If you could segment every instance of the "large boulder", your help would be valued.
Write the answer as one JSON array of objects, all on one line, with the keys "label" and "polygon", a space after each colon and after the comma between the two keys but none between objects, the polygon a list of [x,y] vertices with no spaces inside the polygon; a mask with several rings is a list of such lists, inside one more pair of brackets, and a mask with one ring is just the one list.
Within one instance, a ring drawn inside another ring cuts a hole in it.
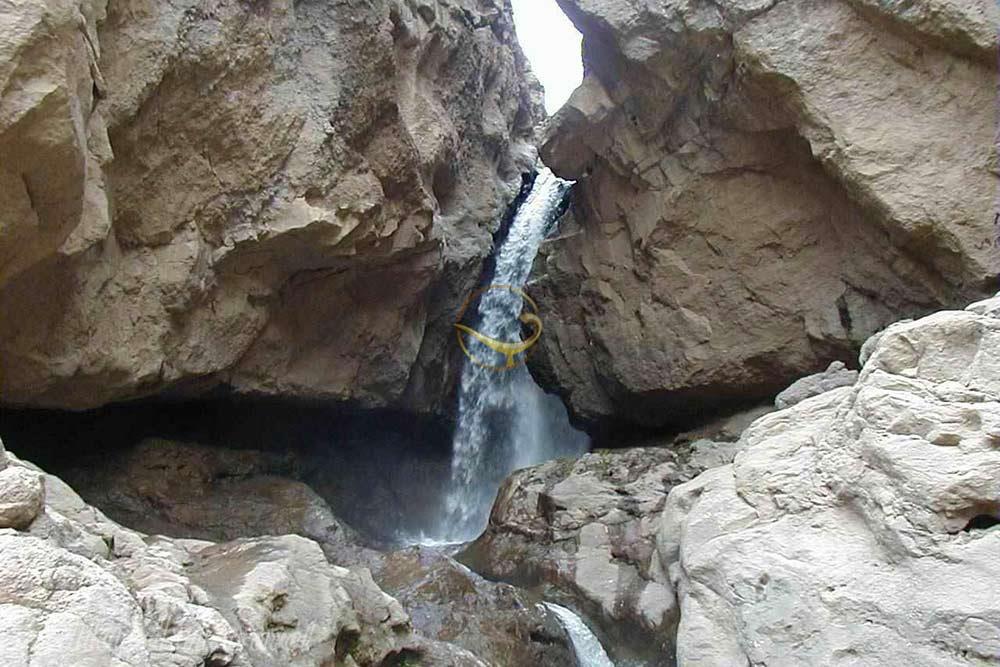
[{"label": "large boulder", "polygon": [[999,297],[960,311],[944,311],[917,321],[895,324],[876,340],[856,386],[839,388],[760,419],[745,434],[746,447],[731,464],[710,471],[670,491],[657,542],[658,557],[679,597],[680,621],[677,638],[678,665],[725,666],[738,665],[988,665],[1000,659],[1000,460],[1000,301]]},{"label": "large boulder", "polygon": [[546,315],[546,332],[533,363],[534,374],[565,397],[576,418],[595,427],[618,422],[655,426],[685,423],[710,406],[771,398],[796,378],[854,358],[862,342],[897,319],[970,302],[995,288],[1000,262],[996,216],[996,49],[1000,9],[994,1],[785,0],[663,1],[558,0],[584,34],[586,80],[553,121],[542,154],[548,165],[563,177],[580,179],[571,211],[577,230],[547,244],[535,291]]},{"label": "large boulder", "polygon": [[515,41],[508,2],[379,0],[364,3],[210,0],[29,0],[0,7],[0,312],[0,397],[8,404],[80,409],[159,392],[194,393],[224,384],[240,392],[435,410],[448,389],[450,319],[477,280],[501,213],[534,163],[533,126],[541,115],[540,92]]}]

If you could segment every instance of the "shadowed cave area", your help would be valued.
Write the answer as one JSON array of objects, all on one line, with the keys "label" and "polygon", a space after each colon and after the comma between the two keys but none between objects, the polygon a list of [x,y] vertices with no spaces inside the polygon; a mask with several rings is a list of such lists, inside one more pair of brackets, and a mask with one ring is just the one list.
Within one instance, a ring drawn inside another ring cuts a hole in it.
[{"label": "shadowed cave area", "polygon": [[[274,479],[304,483],[328,504],[336,517],[357,532],[361,543],[377,549],[390,549],[421,542],[438,542],[437,534],[446,516],[452,469],[455,423],[445,418],[415,415],[399,411],[364,409],[281,399],[216,396],[182,401],[146,400],[122,403],[84,412],[5,408],[0,411],[0,433],[7,448],[65,481],[87,501],[120,523],[147,533],[220,541],[259,534],[264,526],[281,526],[265,516],[240,522],[237,517],[301,502],[302,498],[274,497],[272,505],[255,506],[258,496],[273,492],[256,480]],[[640,444],[654,446],[677,437],[677,433],[622,429],[613,437],[597,437],[593,447],[616,449]],[[491,410],[483,416],[488,449],[498,451],[510,446],[508,415]],[[719,416],[701,412],[686,428],[697,427]],[[577,431],[554,434],[559,439],[580,437]],[[707,433],[722,427],[709,425]]]},{"label": "shadowed cave area", "polygon": [[[193,444],[198,448],[263,452],[254,474],[292,478],[306,483],[328,502],[336,515],[357,530],[374,546],[396,544],[422,532],[438,518],[450,471],[451,426],[445,421],[380,410],[346,410],[305,403],[263,399],[217,398],[185,402],[134,402],[81,413],[35,410],[2,410],[0,421],[5,444],[16,453],[69,482],[84,498],[124,524],[167,534],[178,528],[136,515],[114,500],[115,492],[101,487],[107,467],[123,462],[139,444],[152,438]],[[246,470],[216,472],[219,478],[249,474]],[[196,537],[219,537],[204,533]]]}]

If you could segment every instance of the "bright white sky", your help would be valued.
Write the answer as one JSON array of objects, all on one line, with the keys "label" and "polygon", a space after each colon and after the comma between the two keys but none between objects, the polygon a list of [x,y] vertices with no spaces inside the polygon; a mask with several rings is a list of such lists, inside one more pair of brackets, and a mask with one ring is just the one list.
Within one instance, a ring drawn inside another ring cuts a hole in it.
[{"label": "bright white sky", "polygon": [[581,35],[557,5],[555,0],[512,0],[518,39],[536,75],[546,90],[546,108],[550,114],[555,113],[567,100],[572,92],[582,82],[583,72],[581,50]]}]

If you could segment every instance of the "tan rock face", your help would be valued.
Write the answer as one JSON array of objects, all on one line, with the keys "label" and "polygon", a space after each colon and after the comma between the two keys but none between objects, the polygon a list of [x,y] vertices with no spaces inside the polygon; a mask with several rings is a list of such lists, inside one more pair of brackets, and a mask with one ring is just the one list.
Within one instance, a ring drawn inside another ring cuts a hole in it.
[{"label": "tan rock face", "polygon": [[617,420],[655,426],[684,420],[709,402],[770,397],[796,378],[851,358],[867,336],[898,319],[977,298],[995,285],[1000,265],[996,211],[996,32],[1000,11],[994,2],[839,2],[821,0],[634,3],[560,0],[585,35],[586,81],[552,124],[542,156],[561,176],[581,179],[573,209],[578,231],[548,244],[537,290],[546,311],[547,336],[535,363],[538,376],[565,395],[576,416],[595,425]]},{"label": "tan rock face", "polygon": [[1000,297],[962,311],[944,311],[918,321],[895,324],[875,343],[856,386],[836,389],[760,419],[743,435],[746,446],[731,465],[712,470],[670,491],[657,540],[659,559],[677,592],[680,608],[677,648],[678,664],[730,666],[736,664],[993,665],[1000,656],[1000,600],[996,554],[1000,543],[1000,361]]},{"label": "tan rock face", "polygon": [[0,399],[9,404],[80,408],[162,391],[190,392],[225,383],[240,391],[432,409],[444,392],[449,368],[446,324],[476,280],[497,219],[532,162],[531,140],[541,98],[515,41],[507,3],[381,0],[360,7],[329,3],[111,0],[35,0],[0,10],[0,79],[4,90],[0,103]]}]

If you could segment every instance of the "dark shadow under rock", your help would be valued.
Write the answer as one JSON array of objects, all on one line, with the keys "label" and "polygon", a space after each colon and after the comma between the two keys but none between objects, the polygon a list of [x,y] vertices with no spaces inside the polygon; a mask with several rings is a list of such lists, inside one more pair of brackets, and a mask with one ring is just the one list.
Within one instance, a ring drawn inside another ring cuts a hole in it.
[{"label": "dark shadow under rock", "polygon": [[340,544],[358,540],[353,531],[336,518],[326,501],[304,483],[295,479],[300,465],[295,455],[251,450],[235,450],[147,438],[134,448],[106,456],[101,466],[74,467],[63,474],[64,479],[86,498],[118,522],[146,533],[219,541],[264,535],[298,534],[321,543]]},{"label": "dark shadow under rock", "polygon": [[[189,402],[150,401],[116,405],[86,413],[3,409],[0,413],[0,435],[27,458],[60,475],[70,477],[88,501],[105,508],[117,504],[119,511],[130,512],[140,521],[162,519],[191,526],[210,531],[225,528],[229,533],[198,533],[221,538],[239,528],[202,521],[187,504],[212,494],[247,495],[254,484],[253,495],[274,496],[281,483],[263,478],[280,477],[307,484],[333,508],[336,517],[357,530],[371,544],[397,544],[437,523],[446,481],[450,475],[450,428],[440,421],[391,411],[348,409],[296,402],[221,397]],[[138,463],[136,446],[153,440],[195,443],[202,448],[220,448],[215,455],[196,454],[187,467],[145,447],[142,453],[163,461]],[[122,481],[149,465],[167,466],[160,471],[179,477],[172,487],[156,481],[155,471],[141,471],[142,489],[134,488],[138,482],[103,484],[99,479],[113,474]],[[294,495],[279,502],[306,503],[302,493],[286,491]],[[175,490],[192,496],[192,501],[178,504]],[[168,527],[145,523],[147,530],[170,532]],[[145,496],[141,503],[121,495],[128,487],[132,496]]]}]

